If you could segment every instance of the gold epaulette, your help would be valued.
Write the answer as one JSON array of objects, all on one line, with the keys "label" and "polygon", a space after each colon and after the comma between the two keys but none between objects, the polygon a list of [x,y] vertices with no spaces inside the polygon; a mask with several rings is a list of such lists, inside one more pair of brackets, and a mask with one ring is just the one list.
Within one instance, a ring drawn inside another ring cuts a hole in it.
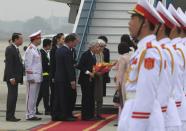
[{"label": "gold epaulette", "polygon": [[170,49],[165,46],[165,44],[163,44],[161,45],[162,49],[164,49],[168,51],[171,58],[171,68],[172,66],[171,70],[172,68],[171,72],[173,75],[174,70],[174,58],[172,53]]},{"label": "gold epaulette", "polygon": [[153,48],[157,50],[159,55],[160,55],[160,68],[159,75],[160,75],[162,68],[163,65],[162,56],[161,52],[157,46],[152,45],[152,43],[151,42],[147,43],[146,49],[143,50],[140,56],[139,62],[137,70],[137,75],[135,79],[133,80],[130,79],[129,75],[132,70],[131,64],[128,69],[129,70],[127,70],[125,75],[126,81],[131,83],[136,82],[137,82],[139,75],[140,69],[144,59],[147,51],[148,49],[152,49]]},{"label": "gold epaulette", "polygon": [[177,48],[176,45],[177,44],[173,45],[174,49],[180,52],[182,56],[184,63],[183,69],[184,68],[185,69],[186,62],[184,53],[182,49],[181,48]]}]

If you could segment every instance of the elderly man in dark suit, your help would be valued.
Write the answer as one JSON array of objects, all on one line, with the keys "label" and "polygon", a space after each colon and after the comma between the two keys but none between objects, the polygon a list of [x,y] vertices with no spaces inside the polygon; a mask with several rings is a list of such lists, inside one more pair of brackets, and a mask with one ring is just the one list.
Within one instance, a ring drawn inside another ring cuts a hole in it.
[{"label": "elderly man in dark suit", "polygon": [[65,43],[62,47],[57,49],[56,54],[56,64],[55,83],[56,91],[55,95],[53,108],[52,115],[52,120],[55,121],[72,121],[76,120],[72,113],[73,109],[72,110],[73,96],[73,90],[77,89],[76,88],[76,77],[75,70],[71,48],[74,48],[76,39],[77,38],[73,35],[67,35],[65,39]]},{"label": "elderly man in dark suit", "polygon": [[8,121],[16,122],[21,120],[19,118],[18,120],[15,116],[16,105],[18,93],[18,85],[19,83],[23,83],[23,68],[22,59],[20,54],[19,49],[18,47],[23,44],[23,39],[22,34],[18,33],[13,33],[12,36],[12,44],[10,45],[6,48],[5,57],[5,64],[4,79],[7,83],[8,89],[7,102],[6,119]]},{"label": "elderly man in dark suit", "polygon": [[96,59],[95,55],[97,51],[99,44],[96,44],[96,42],[91,42],[93,43],[89,44],[89,49],[81,55],[80,61],[77,67],[81,72],[80,73],[79,79],[78,83],[81,85],[82,97],[82,108],[81,112],[82,114],[81,119],[84,120],[90,120],[94,119],[95,106],[94,101],[94,78],[93,67],[96,63]]}]

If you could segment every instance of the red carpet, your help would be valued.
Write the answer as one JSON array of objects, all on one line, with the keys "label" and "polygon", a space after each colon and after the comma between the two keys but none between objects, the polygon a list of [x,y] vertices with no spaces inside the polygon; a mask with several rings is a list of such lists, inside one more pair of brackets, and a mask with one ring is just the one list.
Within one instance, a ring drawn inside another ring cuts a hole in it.
[{"label": "red carpet", "polygon": [[109,114],[104,114],[106,115],[101,115],[105,118],[106,118],[105,120],[97,121],[81,121],[80,119],[74,122],[50,122],[47,124],[41,125],[33,129],[30,130],[33,131],[96,131],[101,128],[103,127],[110,122],[116,119],[117,117],[117,115]]}]

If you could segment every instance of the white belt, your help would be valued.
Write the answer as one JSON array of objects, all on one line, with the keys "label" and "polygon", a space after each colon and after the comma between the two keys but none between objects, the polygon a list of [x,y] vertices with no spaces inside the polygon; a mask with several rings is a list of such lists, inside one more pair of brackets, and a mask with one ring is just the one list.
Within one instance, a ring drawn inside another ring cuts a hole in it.
[{"label": "white belt", "polygon": [[127,100],[132,99],[134,99],[136,95],[136,92],[134,91],[130,91],[132,92],[126,92],[126,98]]}]

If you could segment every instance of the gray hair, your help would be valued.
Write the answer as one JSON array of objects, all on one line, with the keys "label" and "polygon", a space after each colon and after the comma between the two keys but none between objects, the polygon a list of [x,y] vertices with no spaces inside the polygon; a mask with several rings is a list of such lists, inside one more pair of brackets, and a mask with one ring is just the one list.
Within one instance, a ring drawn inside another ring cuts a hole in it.
[{"label": "gray hair", "polygon": [[104,42],[102,39],[97,39],[97,43],[99,43],[101,45],[106,46],[105,40]]},{"label": "gray hair", "polygon": [[93,47],[98,43],[97,40],[93,40],[87,43],[87,47],[85,48],[89,49]]}]

